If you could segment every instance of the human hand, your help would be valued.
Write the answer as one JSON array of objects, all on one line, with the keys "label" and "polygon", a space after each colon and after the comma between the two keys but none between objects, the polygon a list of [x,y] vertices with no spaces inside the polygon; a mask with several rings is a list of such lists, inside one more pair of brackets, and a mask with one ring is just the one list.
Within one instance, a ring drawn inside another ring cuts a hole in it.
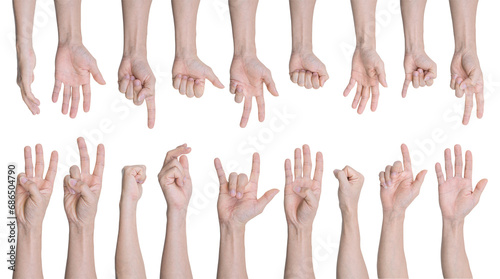
[{"label": "human hand", "polygon": [[118,77],[119,91],[125,94],[126,99],[133,100],[135,105],[142,105],[145,99],[148,112],[148,127],[153,129],[155,122],[155,85],[156,79],[147,61],[147,57],[133,55],[131,56],[123,56],[118,72]]},{"label": "human hand", "polygon": [[467,151],[465,155],[465,170],[462,178],[462,170],[463,166],[461,149],[461,145],[455,145],[454,151],[455,153],[455,175],[453,175],[453,169],[450,149],[445,149],[445,161],[446,181],[443,175],[440,163],[436,163],[435,167],[439,186],[439,202],[442,214],[444,220],[457,221],[463,221],[464,219],[478,203],[481,195],[485,188],[488,181],[487,179],[479,180],[473,192],[472,185],[472,167],[473,161],[471,152]]},{"label": "human hand", "polygon": [[349,212],[356,211],[358,206],[359,197],[363,186],[364,180],[364,176],[349,166],[345,166],[342,170],[334,169],[334,176],[338,179],[339,183],[338,193],[339,203],[340,208],[342,212]]},{"label": "human hand", "polygon": [[81,137],[77,139],[80,156],[80,160],[81,170],[75,165],[70,168],[70,174],[64,178],[64,204],[67,217],[70,224],[79,227],[93,226],[95,217],[97,210],[97,206],[102,186],[102,179],[104,167],[105,155],[104,145],[99,144],[97,148],[97,156],[94,171],[90,175],[90,161],[85,140]]},{"label": "human hand", "polygon": [[318,208],[321,191],[321,186],[323,170],[323,157],[321,152],[316,153],[316,163],[313,180],[311,177],[312,166],[310,149],[308,145],[303,145],[303,155],[304,159],[302,164],[301,151],[299,148],[295,149],[294,168],[294,175],[292,177],[291,162],[288,158],[285,162],[285,191],[284,204],[286,217],[288,224],[297,227],[312,228],[312,224]]},{"label": "human hand", "polygon": [[52,98],[53,103],[57,102],[62,85],[64,85],[63,96],[62,111],[63,115],[68,113],[69,104],[71,99],[71,104],[70,117],[75,118],[77,114],[80,97],[80,86],[82,87],[83,99],[83,106],[84,112],[88,112],[90,108],[91,95],[90,78],[91,73],[95,81],[104,86],[105,82],[98,68],[94,58],[82,44],[76,44],[72,45],[66,44],[59,44],[55,61],[55,83]]},{"label": "human hand", "polygon": [[168,210],[173,210],[187,212],[187,209],[192,192],[192,183],[189,171],[189,166],[187,156],[183,155],[191,153],[191,148],[186,146],[188,144],[184,144],[168,152],[167,152],[163,167],[158,175],[158,179],[164,195],[166,199],[168,207]]},{"label": "human hand", "polygon": [[240,124],[242,128],[246,127],[249,117],[252,105],[252,97],[256,98],[258,109],[258,117],[260,122],[264,121],[265,117],[265,105],[263,93],[263,83],[265,83],[268,90],[273,96],[278,96],[278,93],[271,75],[271,72],[260,62],[256,56],[235,57],[232,62],[230,72],[230,92],[235,95],[235,101],[240,104],[245,98],[243,113]]},{"label": "human hand", "polygon": [[437,66],[435,62],[430,59],[424,51],[417,52],[407,53],[405,55],[404,61],[405,79],[402,92],[402,97],[405,98],[406,97],[409,85],[412,83],[414,88],[429,86],[433,85],[433,81],[437,76]]},{"label": "human hand", "polygon": [[405,212],[406,209],[418,195],[427,171],[425,170],[418,173],[414,181],[413,176],[409,151],[406,145],[402,143],[401,148],[403,159],[403,165],[400,161],[396,161],[393,166],[388,165],[384,171],[380,172],[379,177],[381,185],[381,200],[384,213],[396,213],[400,214]]},{"label": "human hand", "polygon": [[31,111],[33,115],[39,114],[40,112],[39,106],[40,102],[33,94],[31,90],[31,85],[34,80],[34,70],[36,63],[36,57],[33,49],[31,46],[29,47],[18,48],[17,53],[17,83],[21,90],[22,98],[25,103]]},{"label": "human hand", "polygon": [[306,53],[302,53],[292,52],[289,65],[290,77],[291,81],[297,84],[302,87],[303,85],[307,90],[312,88],[317,89],[324,86],[324,84],[329,78],[325,65],[311,52]]},{"label": "human hand", "polygon": [[362,114],[364,110],[371,93],[372,95],[371,110],[375,111],[378,105],[379,93],[379,82],[385,87],[387,87],[386,77],[384,68],[384,64],[377,53],[374,49],[357,47],[353,55],[351,76],[350,81],[343,94],[346,98],[357,83],[357,90],[352,105],[352,109],[358,107],[357,113]]},{"label": "human hand", "polygon": [[125,166],[122,170],[122,185],[121,202],[130,202],[135,205],[141,197],[143,192],[142,185],[146,179],[146,166],[142,165],[135,165],[131,166]]},{"label": "human hand", "polygon": [[187,57],[181,57],[175,56],[174,62],[172,70],[173,86],[180,94],[185,95],[190,98],[194,96],[198,98],[202,96],[204,92],[205,83],[205,79],[208,79],[212,84],[218,88],[223,89],[224,87],[212,70],[212,69],[202,62],[197,56]]},{"label": "human hand", "polygon": [[463,119],[463,125],[468,125],[472,111],[474,93],[476,98],[477,112],[477,116],[480,120],[483,116],[484,110],[484,94],[483,92],[484,88],[483,77],[476,51],[463,51],[461,52],[456,52],[451,63],[451,81],[450,86],[455,92],[456,96],[460,98],[465,94],[465,107]]},{"label": "human hand", "polygon": [[279,191],[278,189],[272,189],[266,192],[261,198],[257,199],[258,180],[260,171],[260,158],[258,153],[254,153],[252,163],[252,170],[249,180],[246,174],[241,174],[231,173],[229,177],[229,183],[226,179],[226,177],[220,161],[217,157],[214,162],[220,184],[220,190],[217,207],[218,209],[219,221],[221,224],[243,226],[251,219],[262,213],[267,204],[270,202]]},{"label": "human hand", "polygon": [[24,150],[25,164],[25,172],[18,175],[15,198],[15,208],[16,218],[20,225],[24,227],[41,228],[44,217],[53,189],[54,180],[57,172],[58,154],[56,151],[52,151],[48,170],[44,180],[43,176],[44,168],[43,149],[41,145],[37,143],[36,148],[36,158],[35,171],[33,172],[31,149],[28,145]]}]

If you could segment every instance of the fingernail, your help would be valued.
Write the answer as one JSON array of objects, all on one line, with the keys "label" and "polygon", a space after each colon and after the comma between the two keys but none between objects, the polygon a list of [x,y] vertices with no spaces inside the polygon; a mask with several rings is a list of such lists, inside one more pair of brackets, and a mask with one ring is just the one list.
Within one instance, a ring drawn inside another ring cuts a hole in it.
[{"label": "fingernail", "polygon": [[392,176],[396,176],[398,174],[396,172],[392,172],[391,175]]},{"label": "fingernail", "polygon": [[240,192],[238,192],[236,196],[238,199],[242,198],[242,193]]},{"label": "fingernail", "polygon": [[235,197],[236,196],[236,192],[233,188],[231,191],[230,189],[230,196]]},{"label": "fingernail", "polygon": [[76,193],[73,189],[68,187],[68,189],[71,194],[75,194]]},{"label": "fingernail", "polygon": [[145,98],[145,95],[143,94],[139,96],[138,100],[142,102]]},{"label": "fingernail", "polygon": [[301,191],[301,187],[297,186],[295,188],[294,186],[294,191],[298,193]]},{"label": "fingernail", "polygon": [[391,185],[391,181],[386,181],[386,185],[389,186]]},{"label": "fingernail", "polygon": [[431,78],[428,76],[424,78],[424,81],[427,81]]},{"label": "fingernail", "polygon": [[461,83],[463,84],[459,87],[462,89],[466,89],[467,87],[466,83]]},{"label": "fingernail", "polygon": [[75,179],[71,179],[70,178],[69,183],[71,186],[75,186],[77,182]]},{"label": "fingernail", "polygon": [[25,177],[22,177],[20,180],[21,184],[23,184],[27,182],[29,180]]}]

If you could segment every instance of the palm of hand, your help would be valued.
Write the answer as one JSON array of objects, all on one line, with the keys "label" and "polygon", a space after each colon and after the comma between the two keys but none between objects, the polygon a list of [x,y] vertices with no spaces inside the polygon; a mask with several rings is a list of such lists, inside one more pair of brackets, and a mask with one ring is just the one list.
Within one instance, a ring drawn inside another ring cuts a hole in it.
[{"label": "palm of hand", "polygon": [[230,71],[231,83],[235,83],[243,86],[243,93],[245,97],[259,96],[263,96],[263,78],[269,70],[256,58],[252,58],[244,60],[242,59],[233,59]]},{"label": "palm of hand", "polygon": [[219,217],[221,221],[236,221],[240,224],[244,224],[259,214],[259,211],[257,207],[258,200],[257,199],[257,186],[254,182],[249,182],[244,189],[243,195],[241,199],[236,198],[231,196],[229,192],[220,192],[218,202],[218,207]]},{"label": "palm of hand", "polygon": [[375,50],[364,50],[356,49],[353,56],[352,65],[352,78],[362,85],[370,87],[376,86],[378,82],[377,73],[376,67],[383,63],[381,59]]},{"label": "palm of hand", "polygon": [[99,198],[102,185],[102,178],[95,175],[87,174],[82,173],[80,180],[88,186],[93,195],[92,200],[86,200],[79,194],[65,194],[64,199],[64,203],[68,219],[75,223],[85,222],[93,221],[95,217],[97,210],[97,203]]},{"label": "palm of hand", "polygon": [[205,79],[211,72],[210,68],[205,64],[198,58],[186,59],[181,59],[175,58],[172,70],[172,75],[174,78],[179,75],[183,75],[197,79]]},{"label": "palm of hand", "polygon": [[35,183],[41,194],[42,198],[42,204],[37,204],[30,196],[29,191],[19,184],[17,185],[16,192],[16,204],[18,204],[17,208],[16,217],[19,219],[20,223],[30,223],[36,220],[42,220],[44,214],[49,202],[52,191],[52,187],[51,183],[42,178],[36,177],[30,177],[29,180]]},{"label": "palm of hand", "polygon": [[459,177],[452,177],[439,186],[439,201],[442,212],[443,218],[463,218],[470,213],[475,206],[476,202],[472,194],[472,183],[471,179]]},{"label": "palm of hand", "polygon": [[190,198],[192,194],[192,183],[190,179],[186,179],[183,186],[178,185],[175,181],[175,177],[167,178],[167,181],[164,187],[162,187],[166,199],[169,206],[173,206],[177,209],[186,209],[188,205]]},{"label": "palm of hand", "polygon": [[298,70],[307,70],[313,72],[319,72],[324,70],[325,69],[325,65],[312,53],[308,53],[303,55],[296,54],[292,54],[290,61],[289,68],[289,69],[291,73]]},{"label": "palm of hand", "polygon": [[474,77],[476,79],[472,81],[475,82],[475,89],[474,93],[480,92],[483,86],[483,82],[482,73],[477,55],[466,53],[464,54],[455,54],[452,61],[451,66],[451,72],[452,76],[456,75],[456,79],[467,80],[465,79]]},{"label": "palm of hand", "polygon": [[285,212],[287,217],[292,223],[304,225],[311,225],[314,219],[315,213],[316,215],[317,208],[312,207],[300,196],[292,190],[300,186],[300,189],[307,188],[312,190],[317,199],[319,199],[321,190],[320,182],[311,179],[307,177],[299,177],[294,180],[292,184],[285,187]]},{"label": "palm of hand", "polygon": [[57,49],[55,68],[55,74],[56,82],[58,81],[70,86],[76,87],[82,85],[90,83],[90,74],[91,64],[94,63],[94,58],[83,45],[78,46],[61,46]]},{"label": "palm of hand", "polygon": [[418,194],[413,185],[413,175],[411,171],[406,170],[392,178],[392,185],[386,188],[381,188],[381,198],[384,211],[385,210],[393,210],[404,211],[411,203],[415,199]]}]

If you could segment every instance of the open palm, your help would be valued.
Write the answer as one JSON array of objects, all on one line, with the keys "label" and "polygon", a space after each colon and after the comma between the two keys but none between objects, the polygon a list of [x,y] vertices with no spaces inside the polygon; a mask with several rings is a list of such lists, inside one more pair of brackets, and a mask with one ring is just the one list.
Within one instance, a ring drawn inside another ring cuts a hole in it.
[{"label": "open palm", "polygon": [[83,97],[83,108],[85,112],[89,112],[90,106],[91,91],[90,84],[90,75],[91,73],[95,81],[104,86],[105,82],[97,66],[96,60],[94,58],[83,45],[64,45],[60,44],[56,53],[55,68],[55,83],[52,98],[53,103],[57,102],[62,85],[64,85],[63,96],[62,113],[67,115],[69,106],[71,99],[71,105],[70,118],[76,117],[78,109],[80,97],[80,86],[82,87]]}]

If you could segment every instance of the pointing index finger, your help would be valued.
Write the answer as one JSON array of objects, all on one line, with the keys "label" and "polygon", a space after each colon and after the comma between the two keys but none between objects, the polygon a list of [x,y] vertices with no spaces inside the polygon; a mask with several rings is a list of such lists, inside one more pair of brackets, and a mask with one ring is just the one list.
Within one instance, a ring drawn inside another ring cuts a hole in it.
[{"label": "pointing index finger", "polygon": [[407,171],[407,170],[411,172],[412,171],[411,162],[410,154],[408,148],[405,144],[402,144],[401,147],[401,149],[403,157],[404,170]]},{"label": "pointing index finger", "polygon": [[258,182],[259,177],[260,173],[260,157],[258,153],[254,153],[253,155],[252,164],[252,168],[250,178],[250,182],[257,184]]}]

